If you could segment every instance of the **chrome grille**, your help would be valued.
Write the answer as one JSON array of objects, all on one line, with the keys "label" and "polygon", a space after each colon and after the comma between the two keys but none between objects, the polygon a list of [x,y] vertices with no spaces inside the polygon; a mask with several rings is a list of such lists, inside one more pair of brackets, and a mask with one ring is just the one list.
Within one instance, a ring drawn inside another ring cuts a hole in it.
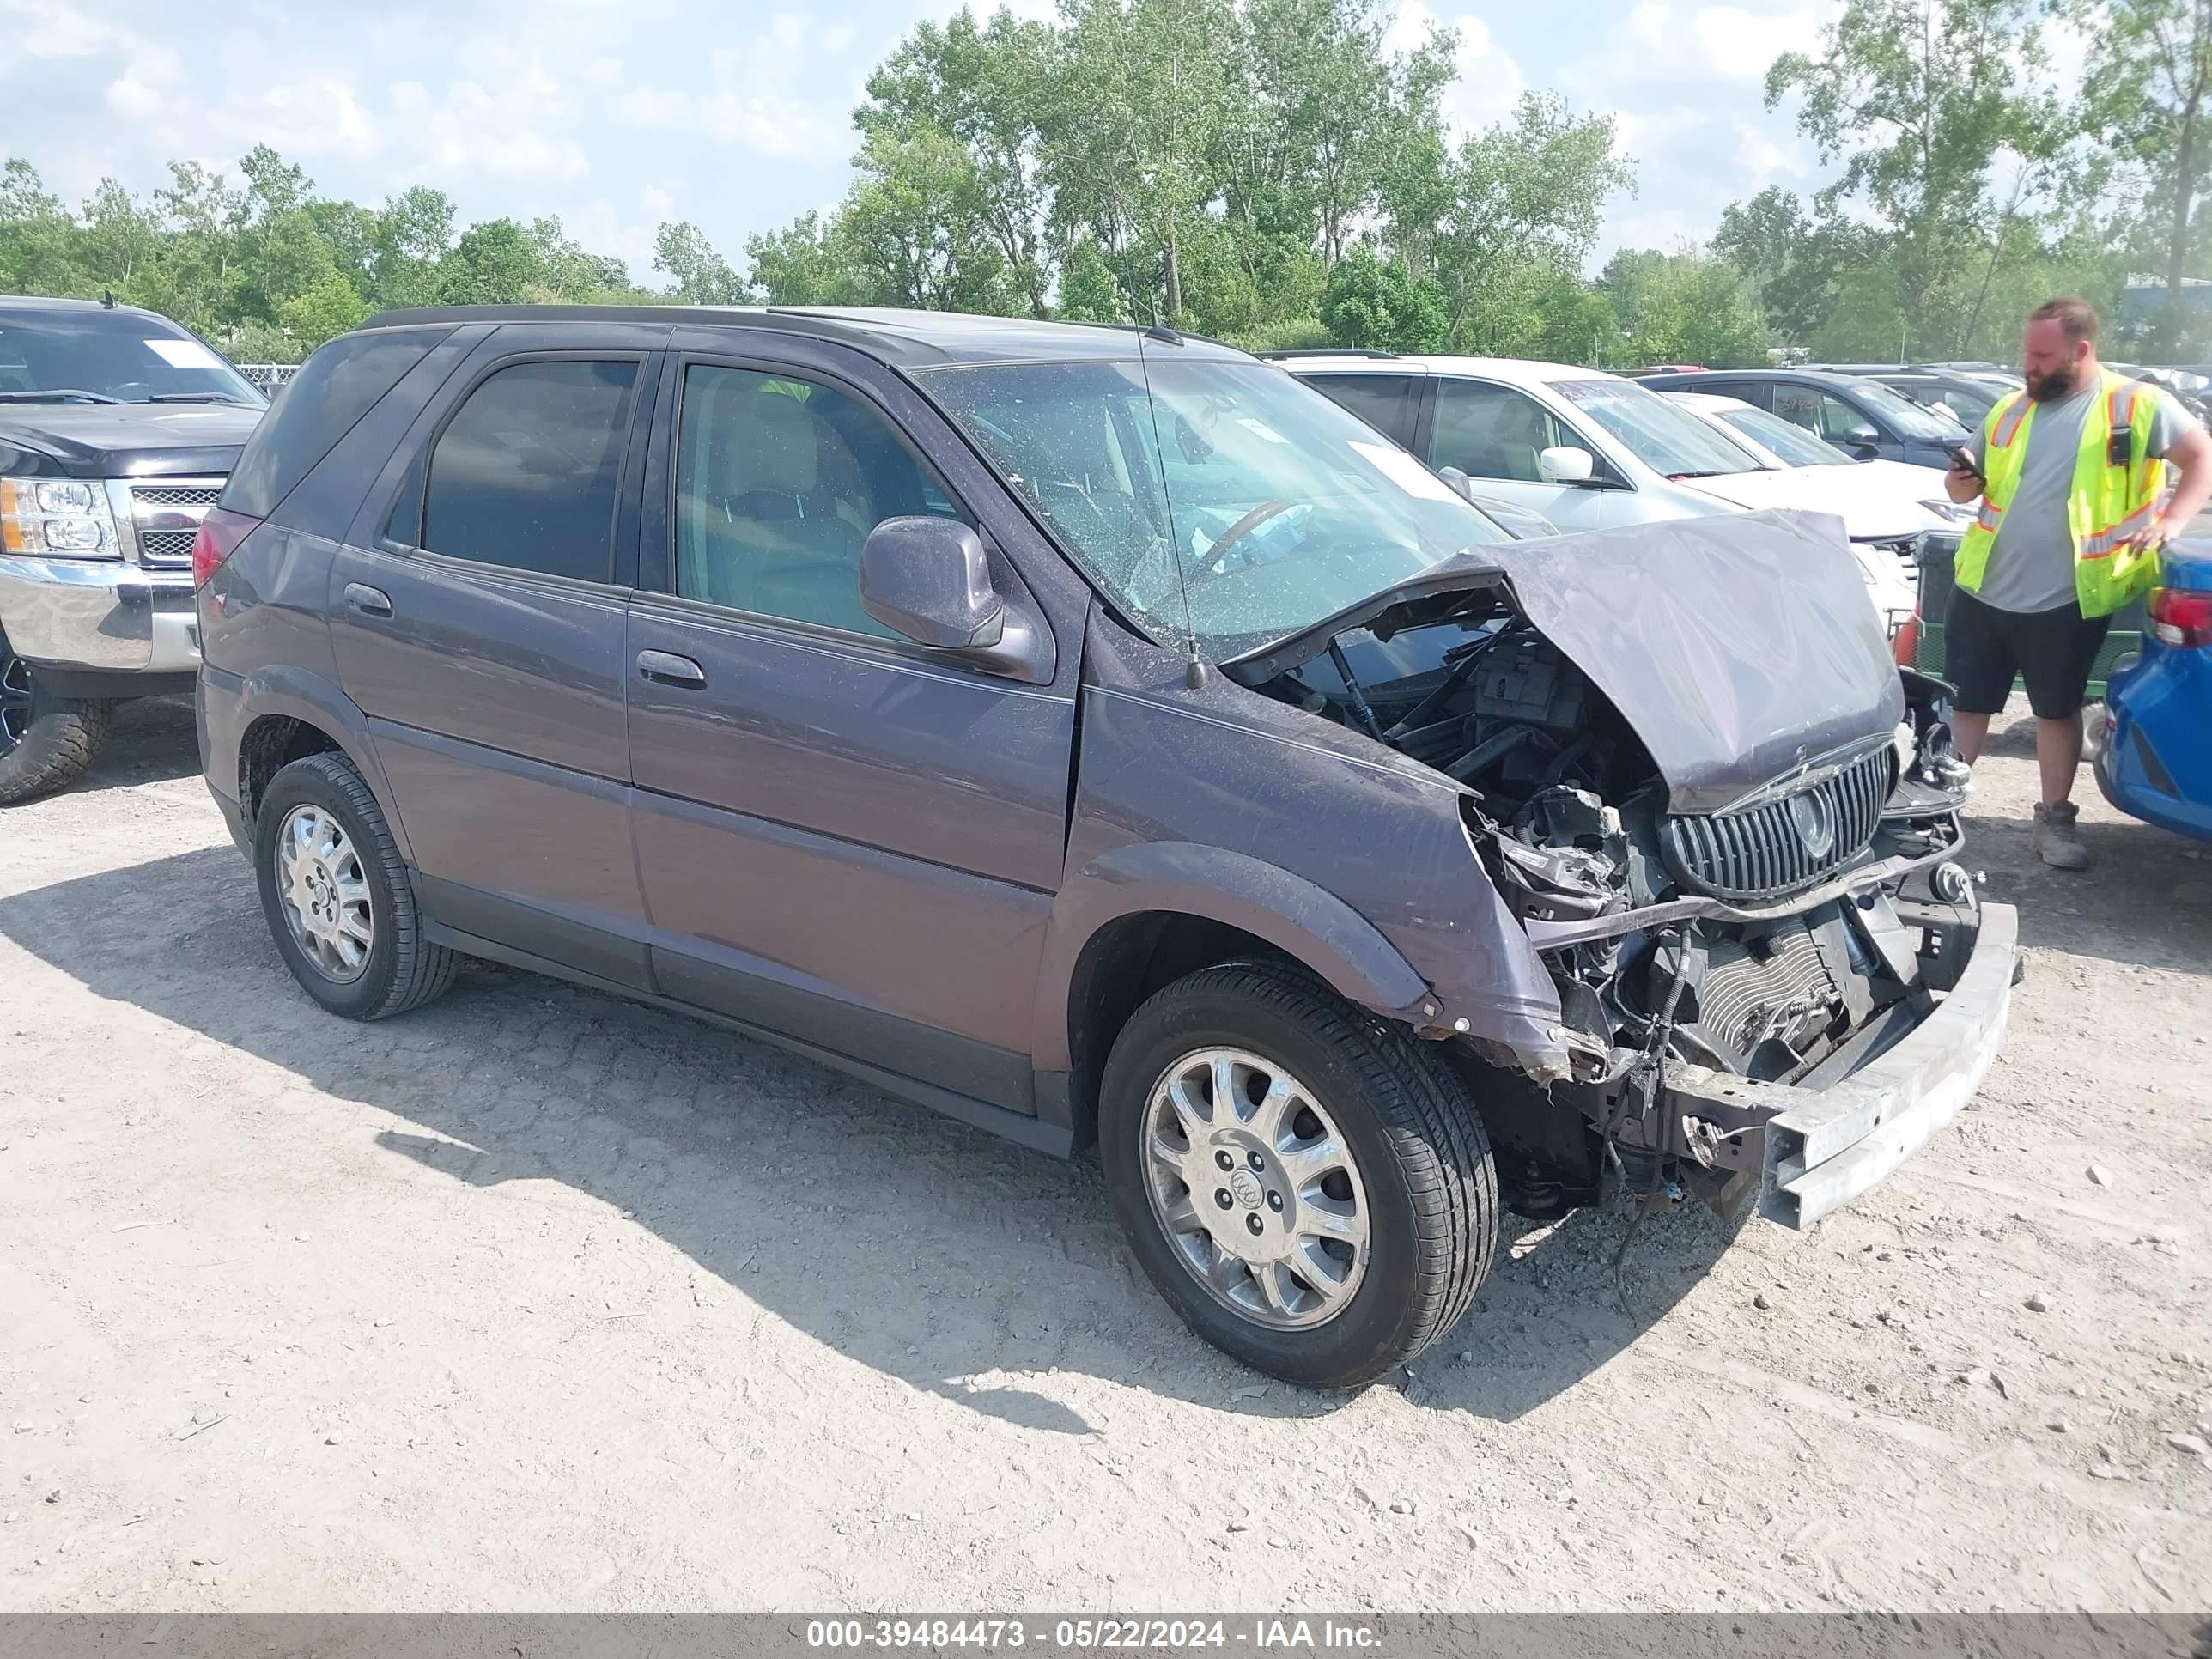
[{"label": "chrome grille", "polygon": [[1820,781],[1740,811],[1711,815],[1670,815],[1664,823],[1664,854],[1676,880],[1694,891],[1729,900],[1765,902],[1812,884],[1856,859],[1871,841],[1893,781],[1895,754],[1884,746]]},{"label": "chrome grille", "polygon": [[140,532],[139,548],[142,562],[149,564],[189,564],[197,532],[192,531],[172,530]]},{"label": "chrome grille", "polygon": [[210,507],[216,503],[222,492],[222,486],[153,486],[137,485],[132,489],[133,503],[138,506]]},{"label": "chrome grille", "polygon": [[217,477],[187,478],[125,483],[131,520],[130,532],[137,548],[139,564],[149,568],[180,568],[189,567],[198,526],[219,500],[226,480]]}]

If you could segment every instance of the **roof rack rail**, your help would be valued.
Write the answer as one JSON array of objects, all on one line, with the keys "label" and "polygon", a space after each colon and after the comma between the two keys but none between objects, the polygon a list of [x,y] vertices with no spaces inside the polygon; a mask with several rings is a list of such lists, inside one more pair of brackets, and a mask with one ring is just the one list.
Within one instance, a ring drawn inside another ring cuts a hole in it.
[{"label": "roof rack rail", "polygon": [[1401,354],[1382,349],[1330,347],[1286,349],[1255,354],[1264,361],[1313,357],[1358,357],[1389,360],[1398,358]]}]

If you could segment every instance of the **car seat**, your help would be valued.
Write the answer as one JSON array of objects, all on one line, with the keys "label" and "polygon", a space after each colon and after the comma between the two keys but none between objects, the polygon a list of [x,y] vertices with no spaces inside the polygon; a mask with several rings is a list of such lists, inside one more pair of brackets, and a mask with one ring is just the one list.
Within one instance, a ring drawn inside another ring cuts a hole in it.
[{"label": "car seat", "polygon": [[[679,589],[689,595],[735,608],[869,633],[884,631],[860,608],[857,582],[860,549],[872,524],[860,471],[841,435],[807,404],[749,377],[714,375],[694,395],[700,402],[684,423],[708,446],[698,459],[704,477],[694,475],[680,502]],[[836,394],[817,389],[813,397],[828,398]]]}]

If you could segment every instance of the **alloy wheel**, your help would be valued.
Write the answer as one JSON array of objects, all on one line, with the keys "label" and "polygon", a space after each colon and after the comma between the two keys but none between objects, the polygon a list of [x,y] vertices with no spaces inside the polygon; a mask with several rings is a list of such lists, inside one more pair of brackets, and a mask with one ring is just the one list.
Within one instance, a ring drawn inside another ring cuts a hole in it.
[{"label": "alloy wheel", "polygon": [[365,969],[374,942],[374,918],[367,876],[353,843],[333,816],[320,806],[305,803],[294,808],[280,827],[276,845],[277,893],[292,938],[303,954],[327,980],[342,984],[357,980]]},{"label": "alloy wheel", "polygon": [[1184,1267],[1214,1299],[1246,1319],[1275,1329],[1304,1329],[1324,1324],[1347,1307],[1362,1280],[1368,1256],[1370,1211],[1359,1170],[1344,1136],[1312,1091],[1275,1063],[1248,1050],[1209,1048],[1186,1054],[1167,1068],[1151,1090],[1142,1122],[1144,1170],[1152,1212]]}]

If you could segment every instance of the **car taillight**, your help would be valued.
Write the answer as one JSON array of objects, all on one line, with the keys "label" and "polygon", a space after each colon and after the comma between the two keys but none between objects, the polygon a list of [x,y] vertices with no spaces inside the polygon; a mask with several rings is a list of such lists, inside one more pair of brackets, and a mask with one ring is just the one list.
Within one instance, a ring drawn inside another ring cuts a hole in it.
[{"label": "car taillight", "polygon": [[2201,647],[2212,644],[2212,592],[2161,587],[2151,591],[2147,605],[2151,633],[2164,644],[2182,647]]},{"label": "car taillight", "polygon": [[205,586],[245,538],[262,520],[218,507],[211,509],[198,526],[192,550],[191,567],[195,589]]}]

